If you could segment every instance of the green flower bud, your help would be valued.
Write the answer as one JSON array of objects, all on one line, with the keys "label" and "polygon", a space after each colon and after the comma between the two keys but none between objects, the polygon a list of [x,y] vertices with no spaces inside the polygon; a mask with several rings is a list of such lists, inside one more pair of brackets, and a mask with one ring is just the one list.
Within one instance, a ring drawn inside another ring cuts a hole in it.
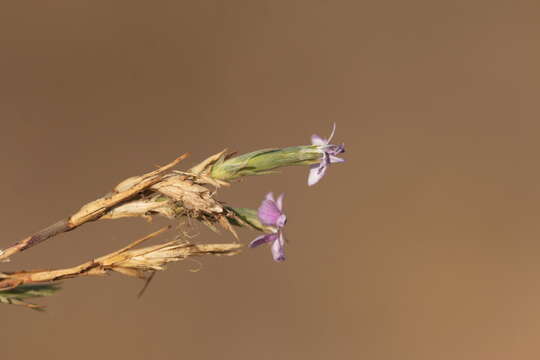
[{"label": "green flower bud", "polygon": [[310,165],[320,163],[323,153],[318,146],[310,145],[302,146],[290,147],[279,149],[264,149],[234,157],[226,160],[221,159],[214,163],[209,175],[213,178],[218,180],[229,181],[245,176],[260,175],[272,173],[274,169],[287,166]]}]

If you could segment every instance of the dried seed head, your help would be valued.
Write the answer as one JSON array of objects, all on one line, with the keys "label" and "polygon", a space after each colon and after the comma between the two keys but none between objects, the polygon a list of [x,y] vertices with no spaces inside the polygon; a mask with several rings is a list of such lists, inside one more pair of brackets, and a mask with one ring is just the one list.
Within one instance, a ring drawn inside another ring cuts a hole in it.
[{"label": "dried seed head", "polygon": [[192,180],[185,176],[179,175],[173,175],[152,186],[152,189],[157,191],[162,194],[175,201],[181,202],[184,209],[197,214],[202,213],[218,215],[223,213],[223,208],[220,203],[213,199],[212,192],[205,187],[198,184]]}]

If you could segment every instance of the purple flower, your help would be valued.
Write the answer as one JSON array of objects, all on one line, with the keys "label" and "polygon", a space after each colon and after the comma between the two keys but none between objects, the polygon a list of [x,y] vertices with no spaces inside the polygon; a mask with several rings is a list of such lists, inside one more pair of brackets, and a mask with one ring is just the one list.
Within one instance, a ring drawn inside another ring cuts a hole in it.
[{"label": "purple flower", "polygon": [[253,240],[249,245],[250,249],[266,243],[272,242],[271,249],[274,261],[285,261],[284,248],[285,240],[283,234],[283,228],[287,220],[286,216],[282,210],[283,194],[281,195],[275,201],[274,198],[273,193],[269,192],[266,196],[258,210],[258,216],[262,224],[274,228],[273,233],[262,235]]},{"label": "purple flower", "polygon": [[329,144],[334,134],[336,127],[335,122],[330,136],[327,140],[322,138],[317,135],[313,135],[311,139],[312,145],[316,145],[319,149],[323,155],[323,157],[319,164],[315,164],[311,166],[308,178],[308,185],[311,186],[315,185],[319,181],[320,181],[325,174],[329,164],[334,163],[344,162],[345,160],[336,156],[345,152],[344,144],[338,145]]}]

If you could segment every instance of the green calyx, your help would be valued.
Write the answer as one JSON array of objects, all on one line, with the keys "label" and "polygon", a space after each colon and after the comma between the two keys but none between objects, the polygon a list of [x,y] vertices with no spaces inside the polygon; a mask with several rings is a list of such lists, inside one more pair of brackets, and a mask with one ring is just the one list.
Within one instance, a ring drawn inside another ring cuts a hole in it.
[{"label": "green calyx", "polygon": [[267,226],[262,224],[258,216],[258,212],[256,209],[246,208],[236,208],[228,207],[226,208],[235,214],[236,218],[233,217],[229,218],[229,222],[233,225],[238,226],[242,226],[247,225],[257,230],[267,233],[271,233],[275,232],[275,228],[271,226]]},{"label": "green calyx", "polygon": [[260,175],[272,173],[274,169],[288,166],[311,165],[320,162],[322,155],[321,150],[316,146],[312,145],[304,146],[289,147],[280,149],[266,149],[260,150],[230,158],[226,160],[220,159],[213,166],[209,175],[213,178],[218,180],[229,181],[245,176]]}]

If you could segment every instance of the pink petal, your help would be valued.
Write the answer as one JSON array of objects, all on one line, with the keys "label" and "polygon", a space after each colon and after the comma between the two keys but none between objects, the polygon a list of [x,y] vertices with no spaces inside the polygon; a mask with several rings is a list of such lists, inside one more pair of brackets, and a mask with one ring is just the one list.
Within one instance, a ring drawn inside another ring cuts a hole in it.
[{"label": "pink petal", "polygon": [[332,155],[329,156],[330,162],[331,163],[337,163],[344,162],[345,160],[336,156]]},{"label": "pink petal", "polygon": [[311,186],[315,185],[316,183],[320,181],[325,174],[327,169],[327,163],[326,159],[324,159],[318,164],[312,165],[310,168],[308,179],[308,185]]},{"label": "pink petal", "polygon": [[282,211],[283,209],[283,202],[284,194],[281,194],[277,199],[276,204],[279,210]]},{"label": "pink petal", "polygon": [[274,202],[274,200],[275,202],[274,197],[272,192],[269,192],[265,197],[266,200],[269,200]]},{"label": "pink petal", "polygon": [[278,238],[274,241],[271,247],[272,254],[275,261],[283,261],[285,260],[284,247],[284,239],[282,233],[280,233]]},{"label": "pink petal", "polygon": [[262,224],[269,226],[276,226],[276,223],[281,214],[281,212],[276,204],[276,202],[272,200],[266,199],[262,203],[258,210],[258,216]]},{"label": "pink petal", "polygon": [[248,247],[253,248],[272,241],[277,240],[277,234],[265,234],[267,235],[262,235],[254,239],[248,246]]},{"label": "pink petal", "polygon": [[312,145],[319,145],[319,146],[328,144],[328,142],[324,139],[317,135],[312,135],[311,140]]},{"label": "pink petal", "polygon": [[276,222],[276,226],[279,228],[283,228],[285,225],[287,221],[287,218],[285,214],[281,214],[277,220]]}]

